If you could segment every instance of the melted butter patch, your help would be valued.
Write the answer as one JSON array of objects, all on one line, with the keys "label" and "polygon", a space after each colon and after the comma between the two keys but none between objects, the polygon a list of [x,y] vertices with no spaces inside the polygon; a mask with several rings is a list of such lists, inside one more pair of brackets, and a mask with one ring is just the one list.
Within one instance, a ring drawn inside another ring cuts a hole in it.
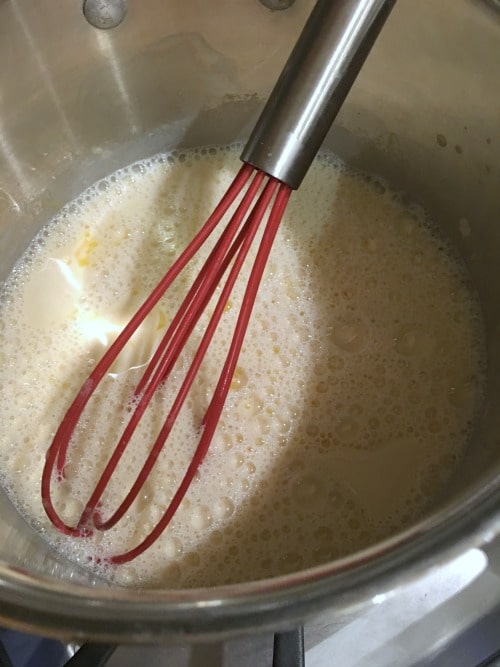
[{"label": "melted butter patch", "polygon": [[76,249],[74,256],[77,265],[82,268],[86,268],[92,265],[94,255],[98,246],[98,240],[88,232],[85,232],[83,241]]},{"label": "melted butter patch", "polygon": [[81,278],[78,272],[73,270],[65,261],[50,256],[41,269],[35,270],[29,277],[24,289],[23,299],[24,303],[23,315],[24,322],[30,326],[39,329],[46,330],[63,325],[75,317],[77,310],[76,304],[78,303],[82,290]]}]

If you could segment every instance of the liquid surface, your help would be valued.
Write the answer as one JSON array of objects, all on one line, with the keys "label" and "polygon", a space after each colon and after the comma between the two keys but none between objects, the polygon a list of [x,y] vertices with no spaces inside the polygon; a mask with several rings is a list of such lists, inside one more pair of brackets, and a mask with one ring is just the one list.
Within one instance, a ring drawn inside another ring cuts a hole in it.
[{"label": "liquid surface", "polygon": [[[223,415],[208,455],[175,518],[159,540],[143,555],[125,566],[94,565],[98,572],[116,583],[176,587],[215,585],[273,576],[331,560],[367,546],[409,525],[430,507],[459,460],[482,399],[484,354],[479,306],[469,288],[463,268],[421,211],[406,208],[379,180],[352,173],[334,158],[325,156],[315,162],[299,192],[293,195],[274,245]],[[198,382],[167,445],[140,496],[117,527],[86,540],[63,537],[49,523],[41,504],[40,481],[46,450],[72,398],[104,350],[212,210],[238,169],[237,150],[228,147],[160,156],[117,172],[82,194],[41,231],[4,285],[0,305],[0,424],[1,482],[23,514],[57,549],[88,568],[90,555],[102,559],[136,545],[155,525],[179,483],[196,444],[211,385],[218,376],[245,281],[240,281]],[[53,485],[56,506],[67,521],[76,521],[127,417],[130,393],[174,311],[180,294],[196,275],[195,265],[180,277],[180,287],[163,299],[106,378],[72,444],[66,482]],[[158,392],[102,502],[102,512],[107,517],[124,497],[146,455],[181,378],[181,367],[175,369],[173,385]]]}]

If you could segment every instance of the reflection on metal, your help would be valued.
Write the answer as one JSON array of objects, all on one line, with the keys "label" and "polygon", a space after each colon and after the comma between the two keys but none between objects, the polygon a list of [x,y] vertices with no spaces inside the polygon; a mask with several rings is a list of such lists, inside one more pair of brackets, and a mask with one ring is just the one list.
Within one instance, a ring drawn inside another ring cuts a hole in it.
[{"label": "reflection on metal", "polygon": [[[10,142],[8,134],[5,130],[2,120],[1,106],[2,99],[0,94],[0,154],[5,164],[12,173],[24,197],[28,198],[32,189],[32,185],[27,172],[26,166],[17,156],[15,151]],[[15,212],[20,212],[20,207],[16,200],[6,191],[2,189],[1,194],[3,199],[7,198]]]},{"label": "reflection on metal", "polygon": [[261,4],[270,9],[274,11],[287,9],[294,4],[295,0],[260,0]]},{"label": "reflection on metal", "polygon": [[43,56],[43,50],[38,47],[19,6],[17,0],[11,2],[15,17],[21,28],[22,33],[25,38],[34,61],[38,68],[47,90],[60,118],[62,127],[69,140],[71,141],[73,148],[77,147],[78,143],[61,101],[61,97],[56,88],[48,66]]},{"label": "reflection on metal", "polygon": [[89,24],[98,29],[105,30],[111,29],[117,27],[125,18],[127,11],[127,5],[126,0],[85,0],[83,6],[83,13]]},{"label": "reflection on metal", "polygon": [[110,68],[115,82],[116,88],[121,99],[128,124],[132,133],[135,134],[139,132],[140,128],[140,123],[138,122],[123,74],[122,68],[120,64],[119,59],[116,55],[110,34],[98,30],[95,34],[98,48],[105,57],[106,61]]}]

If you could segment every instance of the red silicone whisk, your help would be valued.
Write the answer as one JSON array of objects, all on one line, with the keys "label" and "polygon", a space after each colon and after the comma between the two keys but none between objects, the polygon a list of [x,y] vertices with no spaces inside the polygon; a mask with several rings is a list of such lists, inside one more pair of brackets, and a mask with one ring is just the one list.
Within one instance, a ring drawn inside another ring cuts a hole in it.
[{"label": "red silicone whisk", "polygon": [[[314,9],[242,154],[243,165],[213,213],[99,361],[68,409],[47,452],[41,486],[43,506],[52,524],[67,536],[88,537],[93,531],[110,529],[121,520],[139,494],[167,440],[214,335],[236,281],[258,231],[263,226],[261,238],[249,277],[227,356],[210,402],[201,423],[201,435],[194,455],[171,501],[158,522],[145,539],[132,549],[108,558],[111,563],[124,563],[137,557],[155,542],[174,516],[209,448],[228,393],[266,262],[292,190],[299,186],[347,94],[364,60],[395,0],[319,0]],[[174,317],[135,389],[135,406],[101,475],[75,525],[66,524],[53,506],[51,487],[63,478],[72,436],[91,397],[128,341],[187,264],[200,249],[236,202],[236,207]],[[166,382],[187,341],[218,287],[220,291],[215,307],[172,405],[143,465],[120,505],[104,518],[101,499],[143,415],[159,386]]]}]

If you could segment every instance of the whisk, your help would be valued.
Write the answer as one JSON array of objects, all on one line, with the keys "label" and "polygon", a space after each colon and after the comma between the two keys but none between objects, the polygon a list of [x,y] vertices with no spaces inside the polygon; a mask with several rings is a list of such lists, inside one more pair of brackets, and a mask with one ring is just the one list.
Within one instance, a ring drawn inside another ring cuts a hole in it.
[{"label": "whisk", "polygon": [[[50,521],[62,533],[75,537],[90,536],[94,530],[109,530],[122,519],[137,497],[156,463],[188,394],[219,323],[243,264],[260,227],[264,227],[244,295],[225,362],[201,424],[201,435],[193,457],[170,503],[153,529],[136,547],[106,559],[118,565],[136,558],[154,543],[172,520],[210,446],[229,390],[266,262],[292,190],[298,188],[396,0],[318,0],[241,156],[243,164],[228,190],[204,225],[160,281],[94,368],[67,411],[47,452],[41,483],[42,502]],[[187,264],[207,241],[234,203],[234,211],[172,320],[135,389],[135,406],[76,524],[68,525],[55,509],[51,491],[52,484],[63,479],[72,436],[91,397],[128,341]],[[107,518],[103,518],[101,499],[142,417],[159,386],[167,381],[182,350],[219,286],[220,292],[210,319],[164,422],[137,477],[121,503]]]}]

